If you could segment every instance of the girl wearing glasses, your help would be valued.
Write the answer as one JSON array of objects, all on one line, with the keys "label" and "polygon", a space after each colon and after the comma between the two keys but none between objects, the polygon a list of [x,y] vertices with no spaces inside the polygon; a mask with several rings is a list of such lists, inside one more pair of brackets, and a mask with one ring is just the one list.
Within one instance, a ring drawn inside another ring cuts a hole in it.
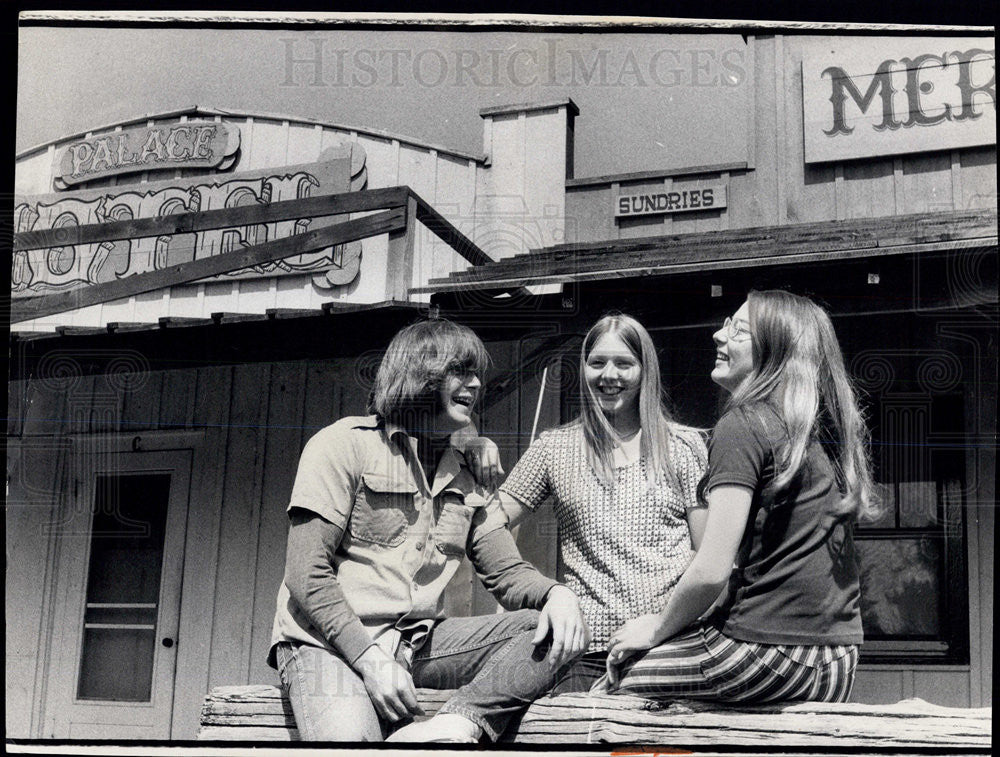
[{"label": "girl wearing glasses", "polygon": [[[747,300],[713,337],[717,352],[711,378],[731,395],[711,439],[708,471],[699,488],[709,508],[701,547],[662,611],[632,620],[610,638],[607,676],[594,689],[651,697],[697,697],[733,701],[846,701],[850,695],[862,632],[852,525],[857,517],[875,510],[866,430],[828,314],[809,299],[781,291],[750,292]],[[706,618],[702,618],[728,581],[727,600]]]},{"label": "girl wearing glasses", "polygon": [[655,347],[645,327],[628,315],[614,314],[600,318],[583,340],[580,362],[581,414],[574,422],[544,433],[526,451],[499,490],[498,496],[513,526],[551,499],[559,526],[560,556],[566,583],[577,595],[592,638],[579,641],[586,652],[575,664],[564,671],[553,692],[586,691],[606,670],[608,639],[628,621],[661,608],[692,559],[704,526],[706,509],[698,505],[697,486],[705,470],[707,452],[699,432],[674,422],[663,404],[659,366]]}]

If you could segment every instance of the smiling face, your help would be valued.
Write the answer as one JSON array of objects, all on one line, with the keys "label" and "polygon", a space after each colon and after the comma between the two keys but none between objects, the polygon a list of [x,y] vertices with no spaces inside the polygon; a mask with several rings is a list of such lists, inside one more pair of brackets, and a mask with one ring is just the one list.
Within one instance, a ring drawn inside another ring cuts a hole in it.
[{"label": "smiling face", "polygon": [[716,359],[711,375],[712,380],[731,394],[751,372],[753,365],[748,302],[744,302],[731,318],[729,327],[724,326],[713,334],[713,339],[716,345]]},{"label": "smiling face", "polygon": [[591,394],[600,408],[609,419],[620,414],[638,412],[638,402],[642,369],[639,359],[631,352],[623,340],[616,333],[608,332],[595,342],[587,358],[585,366],[585,379]]},{"label": "smiling face", "polygon": [[477,373],[471,371],[463,373],[447,373],[438,392],[438,410],[432,423],[436,434],[450,434],[468,425],[472,419],[471,415],[481,387],[481,383]]}]

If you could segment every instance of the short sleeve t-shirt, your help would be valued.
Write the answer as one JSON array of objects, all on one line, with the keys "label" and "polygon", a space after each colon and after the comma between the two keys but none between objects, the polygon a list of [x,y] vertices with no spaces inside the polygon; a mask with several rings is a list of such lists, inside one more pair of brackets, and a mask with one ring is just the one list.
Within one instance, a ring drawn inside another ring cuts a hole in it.
[{"label": "short sleeve t-shirt", "polygon": [[662,609],[681,574],[694,558],[686,517],[688,508],[697,506],[696,488],[705,470],[706,450],[698,432],[679,428],[671,441],[671,461],[681,484],[678,489],[661,480],[652,487],[647,481],[646,459],[616,469],[614,483],[606,486],[591,469],[584,452],[581,426],[575,424],[543,433],[524,454],[500,488],[534,511],[551,496],[557,517],[563,580],[576,593],[593,636],[588,652],[606,650],[609,636],[627,620]]},{"label": "short sleeve t-shirt", "polygon": [[705,491],[720,485],[737,485],[753,490],[751,507],[731,581],[723,631],[737,640],[775,644],[824,645],[857,644],[863,641],[857,561],[853,539],[853,511],[843,503],[832,461],[818,440],[809,443],[802,468],[789,487],[776,495],[766,489],[775,476],[777,457],[788,440],[784,425],[774,408],[764,402],[728,411],[718,422],[709,444],[709,475]]}]

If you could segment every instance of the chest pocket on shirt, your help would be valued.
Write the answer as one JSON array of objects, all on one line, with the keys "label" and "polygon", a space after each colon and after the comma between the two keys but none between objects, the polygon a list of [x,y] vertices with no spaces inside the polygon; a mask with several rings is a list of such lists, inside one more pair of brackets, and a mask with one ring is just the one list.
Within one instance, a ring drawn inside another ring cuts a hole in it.
[{"label": "chest pocket on shirt", "polygon": [[362,485],[357,493],[349,525],[350,533],[354,538],[386,547],[396,547],[403,543],[410,515],[414,509],[414,498],[417,492],[416,486],[406,480],[374,473],[365,473],[362,477]]},{"label": "chest pocket on shirt", "polygon": [[471,523],[476,507],[466,504],[462,496],[445,492],[442,496],[442,506],[434,531],[435,542],[437,549],[447,556],[463,556],[465,552]]}]

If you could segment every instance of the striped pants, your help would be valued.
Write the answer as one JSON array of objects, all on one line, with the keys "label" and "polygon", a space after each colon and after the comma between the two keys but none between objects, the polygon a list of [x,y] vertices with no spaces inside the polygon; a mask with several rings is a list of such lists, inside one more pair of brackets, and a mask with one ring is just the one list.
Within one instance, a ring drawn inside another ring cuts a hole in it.
[{"label": "striped pants", "polygon": [[[697,626],[639,656],[627,660],[621,667],[620,685],[614,692],[650,698],[703,698],[723,701],[756,703],[800,701],[845,702],[850,698],[858,656],[858,647],[854,645],[824,646],[776,645],[738,641],[727,636],[714,626]],[[594,685],[593,691],[606,690],[606,676]]]}]

